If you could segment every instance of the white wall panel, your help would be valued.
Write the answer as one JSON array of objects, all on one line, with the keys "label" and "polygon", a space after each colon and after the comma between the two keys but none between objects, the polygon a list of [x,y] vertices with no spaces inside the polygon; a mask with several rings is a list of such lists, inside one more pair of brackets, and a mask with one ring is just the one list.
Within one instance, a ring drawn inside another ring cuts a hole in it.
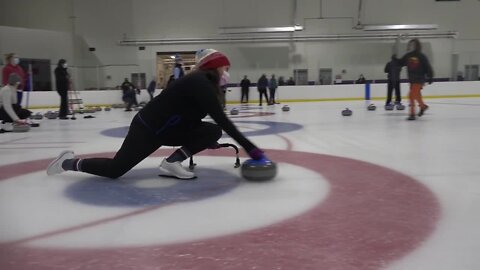
[{"label": "white wall panel", "polygon": [[[71,32],[73,28],[70,16],[73,12],[75,19],[75,33],[80,36],[75,43],[56,42],[57,38],[52,37],[52,42],[37,42],[34,36],[9,34],[5,38],[8,42],[0,41],[0,54],[15,51],[27,56],[41,58],[50,57],[54,62],[60,55],[71,58],[76,65],[90,67],[102,67],[100,71],[93,72],[89,67],[78,71],[77,77],[86,88],[93,84],[109,87],[133,72],[146,72],[149,79],[155,72],[155,62],[156,52],[169,51],[190,51],[208,47],[214,47],[223,51],[232,59],[232,81],[239,81],[244,74],[256,79],[261,73],[291,76],[294,69],[309,68],[309,80],[318,81],[318,68],[332,68],[334,75],[346,68],[346,79],[356,79],[361,72],[368,78],[384,79],[383,66],[390,57],[394,41],[344,41],[214,44],[150,46],[143,52],[136,47],[119,46],[117,42],[125,36],[135,38],[161,38],[210,37],[217,36],[218,27],[249,26],[267,26],[288,25],[295,21],[305,26],[305,30],[294,35],[343,34],[361,34],[366,32],[353,29],[358,17],[358,1],[348,0],[204,0],[200,1],[184,0],[20,0],[13,1],[0,0],[2,11],[0,25]],[[451,77],[451,53],[459,53],[459,68],[467,64],[480,64],[480,30],[478,26],[480,22],[480,1],[467,0],[451,3],[441,3],[433,1],[403,0],[363,0],[362,22],[371,24],[418,23],[438,23],[442,31],[452,30],[459,31],[459,39],[454,41],[442,39],[423,40],[426,53],[432,61],[437,77]],[[134,68],[113,68],[108,65],[136,66]],[[87,47],[96,47],[96,52],[88,52]],[[401,48],[403,53],[407,39],[403,40]],[[295,1],[297,13],[293,14]],[[74,48],[65,50],[65,46]]]}]

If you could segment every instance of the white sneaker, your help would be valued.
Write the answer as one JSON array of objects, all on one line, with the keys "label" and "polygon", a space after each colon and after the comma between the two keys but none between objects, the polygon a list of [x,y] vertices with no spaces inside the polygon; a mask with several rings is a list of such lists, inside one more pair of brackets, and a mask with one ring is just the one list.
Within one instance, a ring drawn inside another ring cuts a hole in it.
[{"label": "white sneaker", "polygon": [[2,128],[4,130],[8,132],[12,132],[14,127],[13,123],[11,122],[7,122],[9,123],[3,123]]},{"label": "white sneaker", "polygon": [[181,179],[192,179],[196,178],[195,174],[194,173],[187,170],[181,165],[181,162],[174,162],[170,163],[165,158],[160,165],[159,168],[161,177],[162,176],[173,177]]},{"label": "white sneaker", "polygon": [[62,167],[62,163],[67,159],[72,159],[76,156],[74,156],[74,152],[69,150],[64,150],[66,151],[61,152],[57,158],[51,162],[47,168],[47,172],[46,170],[47,175],[52,175],[59,174],[65,171]]}]

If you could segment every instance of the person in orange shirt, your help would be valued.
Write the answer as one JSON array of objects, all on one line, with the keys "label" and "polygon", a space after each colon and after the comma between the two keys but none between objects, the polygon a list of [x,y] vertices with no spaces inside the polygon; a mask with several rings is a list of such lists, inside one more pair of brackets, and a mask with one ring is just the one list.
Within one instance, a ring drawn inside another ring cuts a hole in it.
[{"label": "person in orange shirt", "polygon": [[416,120],[415,107],[415,102],[417,102],[420,108],[419,117],[430,107],[424,103],[421,92],[421,91],[426,81],[431,85],[433,81],[433,70],[428,59],[421,51],[421,42],[417,39],[413,39],[408,42],[407,48],[408,52],[400,60],[400,66],[407,66],[408,77],[410,84],[409,101],[410,99],[410,114],[407,120]]}]

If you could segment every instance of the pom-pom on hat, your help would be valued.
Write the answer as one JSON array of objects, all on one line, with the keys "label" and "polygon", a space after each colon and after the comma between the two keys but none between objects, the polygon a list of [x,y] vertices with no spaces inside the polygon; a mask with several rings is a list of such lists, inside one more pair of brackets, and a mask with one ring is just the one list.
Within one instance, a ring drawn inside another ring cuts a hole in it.
[{"label": "pom-pom on hat", "polygon": [[204,49],[197,51],[195,56],[196,64],[196,69],[213,69],[225,66],[230,66],[230,63],[228,59],[224,54],[213,49]]}]

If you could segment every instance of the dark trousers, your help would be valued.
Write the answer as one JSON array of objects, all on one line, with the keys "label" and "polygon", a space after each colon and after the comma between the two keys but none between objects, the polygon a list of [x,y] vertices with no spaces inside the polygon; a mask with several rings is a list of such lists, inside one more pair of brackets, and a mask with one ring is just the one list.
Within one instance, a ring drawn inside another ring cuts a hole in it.
[{"label": "dark trousers", "polygon": [[275,99],[276,88],[269,88],[270,96],[270,102],[268,103],[273,104],[276,102]]},{"label": "dark trousers", "polygon": [[267,94],[267,89],[265,88],[260,88],[258,89],[259,93],[259,103],[261,106],[262,102],[262,97],[264,94],[266,102],[268,103],[269,100]]},{"label": "dark trousers", "polygon": [[249,97],[249,88],[242,88],[241,91],[241,102],[243,103],[245,103],[243,102],[248,103]]},{"label": "dark trousers", "polygon": [[67,117],[68,111],[68,90],[57,90],[57,91],[60,96],[60,102],[59,117]]},{"label": "dark trousers", "polygon": [[162,146],[180,146],[184,147],[193,155],[215,144],[222,135],[222,129],[217,125],[212,123],[204,122],[189,128],[177,128],[173,127],[165,130],[160,135],[156,135],[139,120],[137,115],[133,120],[130,126],[129,131],[121,147],[113,158],[91,158],[82,160],[81,167],[82,171],[91,174],[115,179],[123,175]]},{"label": "dark trousers", "polygon": [[401,100],[400,81],[390,81],[389,79],[388,84],[387,97],[386,104],[392,103],[391,102],[393,89],[395,89],[396,103],[400,103],[401,101]]},{"label": "dark trousers", "polygon": [[[29,117],[32,113],[32,112],[26,109],[21,108],[20,106],[16,104],[12,104],[13,109],[17,115],[20,119],[25,119]],[[0,120],[2,120],[5,122],[13,122],[13,119],[8,115],[3,106],[0,109]]]},{"label": "dark trousers", "polygon": [[130,90],[126,92],[125,93],[122,98],[123,100],[126,104],[126,108],[127,110],[131,110],[132,106],[135,105],[137,106],[138,104],[136,97],[136,93],[134,90]]}]

